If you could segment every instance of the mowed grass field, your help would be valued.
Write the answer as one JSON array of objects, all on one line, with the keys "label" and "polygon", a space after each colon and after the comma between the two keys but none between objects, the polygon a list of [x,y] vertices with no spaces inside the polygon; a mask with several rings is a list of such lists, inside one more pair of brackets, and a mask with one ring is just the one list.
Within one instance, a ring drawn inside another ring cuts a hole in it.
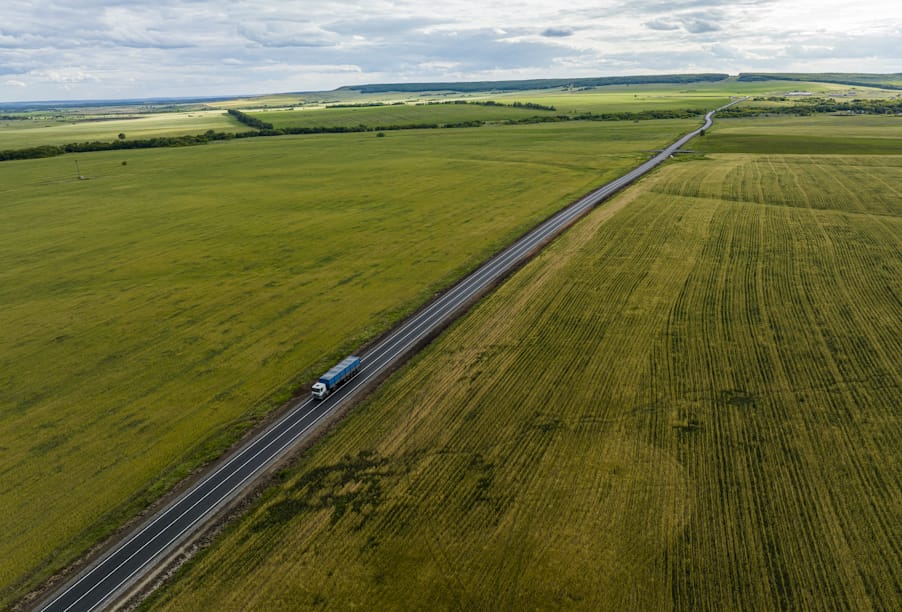
[{"label": "mowed grass field", "polygon": [[[304,382],[310,382],[341,357],[373,337],[511,239],[561,206],[639,163],[647,150],[659,147],[698,124],[691,120],[612,124],[593,122],[459,130],[405,131],[377,139],[372,133],[250,139],[187,148],[108,152],[0,164],[0,538],[0,606],[63,566],[202,462],[210,459]],[[74,158],[88,180],[76,180]]]},{"label": "mowed grass field", "polygon": [[147,606],[151,609],[585,609],[590,610],[897,609],[902,571],[902,361],[902,156],[741,155],[671,164],[591,214],[453,327],[281,478],[283,482],[194,561]]},{"label": "mowed grass field", "polygon": [[241,132],[250,130],[222,111],[198,111],[143,114],[136,112],[133,118],[123,119],[110,116],[100,120],[78,120],[74,114],[72,121],[40,120],[0,121],[0,150],[27,148],[46,145],[60,145],[72,143],[96,141],[108,142],[117,140],[120,133],[124,133],[127,139],[144,139],[162,136],[173,136],[201,134],[209,130],[224,132]]}]

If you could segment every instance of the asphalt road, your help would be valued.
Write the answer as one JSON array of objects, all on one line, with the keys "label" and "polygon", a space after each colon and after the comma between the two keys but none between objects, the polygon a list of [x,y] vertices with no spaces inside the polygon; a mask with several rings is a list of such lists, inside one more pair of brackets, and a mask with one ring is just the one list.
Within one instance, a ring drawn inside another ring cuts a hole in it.
[{"label": "asphalt road", "polygon": [[187,491],[123,539],[113,548],[36,607],[49,611],[92,610],[111,605],[126,589],[145,575],[227,504],[235,500],[254,480],[295,447],[298,441],[309,435],[324,418],[369,386],[371,382],[402,361],[420,344],[446,325],[471,304],[582,215],[668,158],[702,130],[710,128],[715,110],[707,114],[703,127],[686,135],[637,168],[595,191],[547,220],[490,260],[410,318],[361,355],[361,367],[357,376],[323,401],[299,400],[284,416],[246,444]]}]

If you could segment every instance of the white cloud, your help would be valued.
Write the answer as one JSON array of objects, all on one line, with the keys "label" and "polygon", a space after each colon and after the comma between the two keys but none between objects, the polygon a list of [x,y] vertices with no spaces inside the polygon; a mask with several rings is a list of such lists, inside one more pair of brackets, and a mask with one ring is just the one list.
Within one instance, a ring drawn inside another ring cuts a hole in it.
[{"label": "white cloud", "polygon": [[456,62],[440,61],[432,61],[430,62],[424,62],[418,65],[419,68],[428,73],[446,73],[460,69],[460,64]]},{"label": "white cloud", "polygon": [[237,30],[241,37],[253,44],[265,47],[283,48],[302,47],[325,47],[337,45],[340,41],[340,37],[313,23],[301,21],[260,21],[237,25]]},{"label": "white cloud", "polygon": [[[896,0],[868,0],[867,9],[844,0],[572,0],[560,5],[541,0],[509,0],[505,4],[458,0],[429,4],[411,0],[297,0],[288,4],[259,0],[228,2],[215,0],[5,0],[0,8],[0,74],[11,77],[0,86],[0,99],[20,99],[24,95],[47,98],[241,94],[328,88],[360,82],[582,76],[663,72],[766,70],[770,71],[811,70],[902,71],[902,8]],[[27,90],[11,82],[28,83]]]},{"label": "white cloud", "polygon": [[30,76],[56,83],[77,83],[89,81],[96,82],[100,81],[99,77],[80,68],[70,67],[59,68],[61,69],[37,70],[31,72]]}]

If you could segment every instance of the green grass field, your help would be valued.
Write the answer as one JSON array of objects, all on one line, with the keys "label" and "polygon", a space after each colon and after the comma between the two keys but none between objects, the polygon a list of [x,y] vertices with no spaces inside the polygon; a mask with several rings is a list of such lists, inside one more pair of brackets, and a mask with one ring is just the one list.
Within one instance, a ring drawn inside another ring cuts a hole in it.
[{"label": "green grass field", "polygon": [[899,602],[902,453],[902,333],[902,156],[756,155],[742,154],[671,164],[587,217],[428,348],[310,452],[244,518],[234,524],[147,607],[154,609],[554,609],[894,609]]},{"label": "green grass field", "polygon": [[100,120],[85,120],[73,114],[70,120],[47,119],[31,121],[0,121],[0,150],[25,148],[46,145],[59,145],[78,142],[101,141],[115,141],[122,132],[128,138],[137,140],[162,136],[172,136],[200,134],[210,130],[225,132],[240,132],[249,130],[222,111],[198,111],[187,112],[135,114],[133,119],[122,119],[111,116]]},{"label": "green grass field", "polygon": [[820,115],[811,117],[782,116],[729,119],[720,119],[704,138],[694,141],[692,145],[693,150],[715,153],[831,154],[847,155],[866,154],[902,155],[902,118],[894,116],[854,116]]},{"label": "green grass field", "polygon": [[[618,175],[647,156],[640,151],[659,147],[698,124],[695,120],[611,124],[594,122],[454,130],[405,131],[378,138],[371,133],[239,140],[188,148],[106,152],[0,164],[0,472],[0,605],[4,605],[71,560],[200,463],[214,456],[301,383],[315,378],[346,353],[371,338],[513,237],[571,200]],[[75,158],[87,180],[76,180]]]}]

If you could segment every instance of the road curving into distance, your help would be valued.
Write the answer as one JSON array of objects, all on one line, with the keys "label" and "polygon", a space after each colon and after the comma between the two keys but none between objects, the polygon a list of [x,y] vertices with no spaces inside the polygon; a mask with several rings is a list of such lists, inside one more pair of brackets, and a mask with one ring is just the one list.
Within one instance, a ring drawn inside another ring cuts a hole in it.
[{"label": "road curving into distance", "polygon": [[88,611],[112,606],[128,589],[151,572],[220,511],[234,501],[271,467],[290,452],[341,406],[358,397],[377,380],[399,364],[510,273],[523,264],[543,246],[598,204],[662,163],[694,137],[712,125],[714,113],[746,99],[742,98],[706,114],[703,126],[681,138],[635,169],[600,188],[552,216],[488,261],[398,326],[362,354],[360,372],[345,385],[324,400],[317,402],[309,398],[297,400],[282,417],[222,460],[189,489],[123,538],[109,550],[58,590],[36,605],[42,611]]}]

